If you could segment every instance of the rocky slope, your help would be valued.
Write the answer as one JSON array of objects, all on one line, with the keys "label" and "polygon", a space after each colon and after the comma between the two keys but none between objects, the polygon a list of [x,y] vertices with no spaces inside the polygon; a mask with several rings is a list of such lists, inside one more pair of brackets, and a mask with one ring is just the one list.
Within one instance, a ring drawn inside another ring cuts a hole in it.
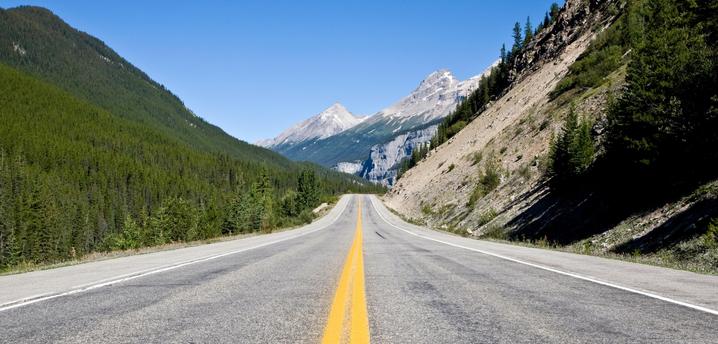
[{"label": "rocky slope", "polygon": [[[524,62],[523,73],[516,71],[516,79],[508,92],[485,110],[480,116],[447,142],[430,153],[428,157],[406,173],[386,197],[387,204],[400,212],[413,217],[422,217],[422,207],[426,214],[428,207],[454,207],[456,212],[473,212],[466,207],[478,170],[472,155],[478,151],[487,157],[492,155],[504,169],[513,170],[529,162],[530,168],[536,170],[538,166],[531,166],[535,158],[545,155],[550,138],[557,121],[550,112],[552,105],[549,101],[549,93],[568,72],[568,67],[585,51],[595,34],[590,28],[606,26],[611,18],[605,18],[601,12],[591,11],[596,6],[580,1],[568,1],[555,24],[533,40],[519,59]],[[501,199],[511,199],[511,195],[501,195]]]},{"label": "rocky slope", "polygon": [[[718,181],[712,181],[677,199],[658,202],[648,207],[629,209],[613,206],[611,200],[584,195],[579,199],[565,199],[552,193],[547,184],[546,172],[550,143],[553,136],[561,130],[564,119],[572,107],[579,115],[593,122],[593,131],[599,141],[604,127],[608,100],[619,95],[625,80],[625,64],[615,69],[597,86],[576,89],[554,99],[549,95],[569,72],[569,68],[608,27],[621,22],[617,19],[624,9],[621,1],[590,1],[568,0],[554,24],[534,38],[522,53],[513,71],[513,81],[511,87],[454,137],[432,151],[413,168],[407,171],[384,198],[386,204],[407,218],[437,228],[468,235],[524,241],[542,246],[553,245],[558,248],[580,253],[602,255],[706,272],[718,272],[718,251],[698,249],[708,245],[705,236],[690,236],[703,230],[710,219],[718,216]],[[498,174],[500,181],[495,189],[477,194],[483,178],[491,168]]]}]

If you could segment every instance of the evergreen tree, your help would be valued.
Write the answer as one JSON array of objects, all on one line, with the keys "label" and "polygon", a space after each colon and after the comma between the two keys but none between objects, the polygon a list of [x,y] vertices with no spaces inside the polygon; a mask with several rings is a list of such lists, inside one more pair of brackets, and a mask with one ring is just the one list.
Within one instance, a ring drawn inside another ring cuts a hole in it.
[{"label": "evergreen tree", "polygon": [[14,235],[14,231],[11,216],[10,199],[10,174],[8,166],[8,160],[4,151],[0,148],[0,270],[13,264],[15,240]]},{"label": "evergreen tree", "polygon": [[525,46],[530,42],[533,37],[533,33],[534,33],[532,25],[530,19],[530,17],[527,17],[526,22],[524,28],[524,40],[522,46]]},{"label": "evergreen tree", "polygon": [[280,201],[280,208],[283,216],[288,217],[298,217],[302,210],[299,204],[301,199],[299,195],[294,191],[290,191],[283,196]]},{"label": "evergreen tree", "polygon": [[298,176],[297,197],[297,206],[299,207],[300,211],[306,209],[312,209],[319,205],[319,183],[314,172],[309,170],[305,170]]},{"label": "evergreen tree", "polygon": [[256,230],[262,229],[265,230],[271,229],[274,223],[273,212],[274,212],[273,187],[268,175],[265,170],[262,170],[259,177],[259,180],[253,184],[251,192],[254,211],[252,222],[252,228]]},{"label": "evergreen tree", "polygon": [[593,138],[591,134],[591,124],[587,121],[580,121],[573,107],[573,105],[565,121],[561,132],[558,136],[553,138],[550,151],[551,162],[549,170],[554,186],[563,187],[575,181],[586,173],[589,169],[594,159],[595,151],[595,146]]},{"label": "evergreen tree", "polygon": [[150,221],[154,231],[159,238],[160,242],[178,242],[182,241],[193,240],[198,227],[198,217],[196,209],[190,202],[179,197],[170,197],[163,202],[157,213]]},{"label": "evergreen tree", "polygon": [[512,35],[514,42],[512,48],[511,55],[515,58],[522,48],[523,40],[521,30],[521,25],[517,22],[516,22],[513,29],[513,33]]},{"label": "evergreen tree", "polygon": [[555,22],[558,18],[558,17],[560,10],[560,6],[556,3],[555,2],[551,4],[549,12],[550,20],[551,23]]},{"label": "evergreen tree", "polygon": [[655,177],[706,173],[718,157],[716,152],[718,120],[715,110],[718,85],[716,78],[716,50],[706,42],[707,33],[703,31],[704,26],[691,24],[689,11],[680,7],[677,2],[670,0],[657,0],[646,3],[649,15],[641,35],[632,34],[630,39],[638,43],[628,69],[625,91],[612,108],[609,114],[607,157],[614,165],[621,166],[628,175],[639,176],[645,181]]},{"label": "evergreen tree", "polygon": [[542,25],[545,29],[546,28],[551,24],[551,18],[550,20],[548,12],[546,12],[543,21]]}]

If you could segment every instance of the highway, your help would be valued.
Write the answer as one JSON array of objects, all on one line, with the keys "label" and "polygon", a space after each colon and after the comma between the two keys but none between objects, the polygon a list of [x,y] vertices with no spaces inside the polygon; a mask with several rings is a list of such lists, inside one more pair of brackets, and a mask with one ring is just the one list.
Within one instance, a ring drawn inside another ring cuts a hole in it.
[{"label": "highway", "polygon": [[718,336],[718,277],[612,260],[468,239],[411,225],[389,212],[375,196],[347,195],[326,216],[303,228],[219,243],[101,261],[15,275],[0,276],[0,343],[472,343],[715,343]]}]

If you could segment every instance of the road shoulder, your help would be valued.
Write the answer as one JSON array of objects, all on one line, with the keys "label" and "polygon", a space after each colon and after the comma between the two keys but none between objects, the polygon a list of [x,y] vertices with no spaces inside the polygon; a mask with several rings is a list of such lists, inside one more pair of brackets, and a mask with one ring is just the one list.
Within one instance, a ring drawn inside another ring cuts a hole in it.
[{"label": "road shoulder", "polygon": [[382,219],[395,229],[430,240],[492,256],[541,269],[563,274],[639,294],[686,306],[709,313],[718,315],[718,276],[707,275],[598,257],[498,243],[460,237],[428,229],[408,223],[389,211],[377,197],[371,197],[371,203]]},{"label": "road shoulder", "polygon": [[347,208],[352,196],[344,195],[327,214],[308,225],[295,229],[208,244],[102,260],[38,271],[10,275],[0,276],[0,311],[51,298],[92,289],[151,274],[168,271],[189,265],[269,245],[303,236],[328,227],[338,219]]}]

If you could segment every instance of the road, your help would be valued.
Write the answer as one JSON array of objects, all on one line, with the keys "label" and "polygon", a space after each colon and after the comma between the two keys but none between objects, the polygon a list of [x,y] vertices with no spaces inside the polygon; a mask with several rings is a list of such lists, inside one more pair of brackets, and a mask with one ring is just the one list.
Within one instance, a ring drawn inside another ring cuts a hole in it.
[{"label": "road", "polygon": [[372,196],[344,196],[327,216],[304,228],[251,238],[0,277],[0,343],[338,343],[498,343],[715,343],[718,333],[718,277],[591,257],[474,240],[421,228],[401,221]]}]

